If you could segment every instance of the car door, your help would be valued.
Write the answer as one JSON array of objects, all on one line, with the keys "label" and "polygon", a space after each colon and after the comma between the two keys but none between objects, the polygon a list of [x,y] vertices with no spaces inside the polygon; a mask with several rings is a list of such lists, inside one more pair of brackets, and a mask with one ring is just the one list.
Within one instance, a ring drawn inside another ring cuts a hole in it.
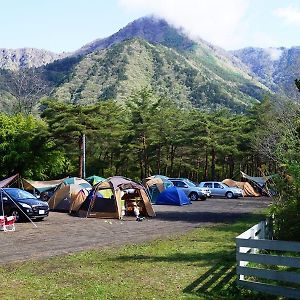
[{"label": "car door", "polygon": [[218,196],[221,197],[225,196],[225,191],[223,186],[219,183],[215,182],[214,184],[213,182],[213,192],[214,196]]},{"label": "car door", "polygon": [[11,201],[5,193],[1,192],[0,195],[0,215],[9,215],[9,213],[13,205],[12,201]]}]

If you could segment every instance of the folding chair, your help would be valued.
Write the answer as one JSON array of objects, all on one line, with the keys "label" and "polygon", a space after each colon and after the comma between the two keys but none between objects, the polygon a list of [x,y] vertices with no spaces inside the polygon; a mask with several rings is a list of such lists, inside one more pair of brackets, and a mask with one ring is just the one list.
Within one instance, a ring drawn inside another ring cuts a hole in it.
[{"label": "folding chair", "polygon": [[0,231],[5,231],[5,217],[4,216],[0,216]]},{"label": "folding chair", "polygon": [[7,216],[9,217],[5,217],[5,220],[4,231],[15,231],[15,225],[16,217],[14,216]]}]

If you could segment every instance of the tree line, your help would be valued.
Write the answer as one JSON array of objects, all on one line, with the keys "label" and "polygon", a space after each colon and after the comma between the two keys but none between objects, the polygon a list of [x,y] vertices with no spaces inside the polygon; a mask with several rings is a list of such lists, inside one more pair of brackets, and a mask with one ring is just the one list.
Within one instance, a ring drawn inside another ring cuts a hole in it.
[{"label": "tree line", "polygon": [[87,175],[95,174],[106,177],[118,174],[137,179],[141,179],[154,174],[163,174],[171,177],[187,177],[196,181],[211,179],[216,180],[227,178],[239,178],[240,169],[251,175],[257,175],[257,168],[267,164],[271,171],[276,170],[276,166],[267,155],[261,155],[256,147],[255,138],[261,130],[258,125],[265,105],[260,103],[247,114],[235,114],[225,109],[212,112],[180,108],[168,99],[156,96],[151,90],[142,89],[131,96],[125,104],[110,100],[93,105],[72,105],[53,100],[47,100],[42,103],[42,114],[38,117],[29,114],[1,115],[0,135],[1,141],[1,176],[7,176],[16,173],[35,179],[42,179],[80,174],[81,164],[82,139],[83,133],[87,138],[86,156],[87,160]]},{"label": "tree line", "polygon": [[204,180],[221,180],[228,178],[240,180],[240,170],[254,176],[258,176],[278,173],[275,179],[277,195],[269,213],[276,216],[275,231],[279,238],[292,239],[298,236],[300,220],[300,138],[300,109],[298,104],[266,98],[243,114],[235,114],[225,109],[214,111],[180,108],[169,99],[155,95],[151,90],[143,89],[130,96],[124,104],[112,100],[102,101],[94,105],[72,105],[49,99],[42,102],[39,117],[26,113],[8,114],[0,113],[0,177],[7,177],[17,173],[26,178],[41,180],[81,175],[82,163],[82,136],[86,135],[86,174],[107,177],[115,175],[121,175],[137,180],[156,174],[161,174],[171,177],[187,177],[197,182]]}]

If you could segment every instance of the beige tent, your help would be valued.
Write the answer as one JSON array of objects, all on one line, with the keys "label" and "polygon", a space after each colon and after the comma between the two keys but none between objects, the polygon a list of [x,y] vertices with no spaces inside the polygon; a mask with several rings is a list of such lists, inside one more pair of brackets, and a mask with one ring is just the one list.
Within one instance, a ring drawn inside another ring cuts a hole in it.
[{"label": "beige tent", "polygon": [[85,200],[88,195],[88,191],[77,184],[71,184],[62,187],[55,192],[49,200],[48,202],[49,206],[50,209],[54,210],[63,211],[67,211],[71,213],[73,211],[77,211],[82,204]]},{"label": "beige tent", "polygon": [[143,216],[155,216],[155,212],[143,186],[129,179],[119,176],[114,176],[96,185],[91,192],[78,211],[79,216],[85,217],[106,218],[116,218],[121,219],[122,215],[121,209],[122,209],[121,201],[136,201]]},{"label": "beige tent", "polygon": [[233,187],[237,187],[243,190],[243,195],[246,196],[252,196],[256,197],[260,196],[260,194],[256,192],[252,186],[247,182],[238,182],[230,179],[226,179],[221,182],[225,184],[228,186]]}]

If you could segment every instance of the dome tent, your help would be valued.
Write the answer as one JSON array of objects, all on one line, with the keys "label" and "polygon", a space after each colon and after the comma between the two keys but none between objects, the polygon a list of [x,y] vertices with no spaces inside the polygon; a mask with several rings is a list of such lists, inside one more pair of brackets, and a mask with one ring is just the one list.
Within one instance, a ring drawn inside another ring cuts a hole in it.
[{"label": "dome tent", "polygon": [[[122,215],[122,206],[121,201],[130,200],[137,202],[143,215],[152,217],[155,216],[155,212],[143,186],[140,184],[130,179],[120,176],[115,176],[109,178],[95,186],[94,187],[84,202],[78,210],[79,216],[85,217],[108,218],[114,218],[121,219]],[[125,194],[124,191],[131,191]]]},{"label": "dome tent", "polygon": [[160,175],[155,175],[146,178],[143,180],[143,184],[146,188],[149,195],[152,203],[156,203],[157,198],[161,192],[162,192],[166,189],[173,186],[173,184],[167,177]]},{"label": "dome tent", "polygon": [[88,195],[88,191],[77,184],[69,184],[71,185],[66,185],[57,190],[48,201],[49,207],[50,209],[58,211],[70,212],[75,211],[79,208],[84,201]]},{"label": "dome tent", "polygon": [[177,205],[179,206],[191,204],[191,201],[181,189],[175,187],[171,187],[160,193],[156,201],[156,204],[161,205]]}]

